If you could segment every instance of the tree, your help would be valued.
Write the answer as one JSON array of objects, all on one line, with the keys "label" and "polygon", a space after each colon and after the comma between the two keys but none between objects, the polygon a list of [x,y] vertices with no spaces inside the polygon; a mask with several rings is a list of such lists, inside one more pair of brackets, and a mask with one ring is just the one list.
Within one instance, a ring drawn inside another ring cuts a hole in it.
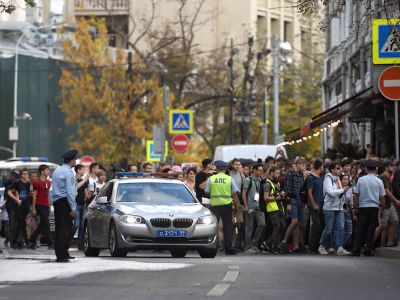
[{"label": "tree", "polygon": [[[17,4],[13,2],[16,2],[14,1],[0,1],[0,13],[6,13],[10,14],[16,10]],[[36,6],[36,2],[33,0],[24,0],[25,4],[32,7]]]},{"label": "tree", "polygon": [[126,163],[144,159],[144,139],[151,139],[153,125],[162,123],[162,92],[157,79],[143,62],[137,55],[127,69],[127,53],[121,50],[111,51],[107,45],[107,30],[103,20],[99,19],[81,19],[78,23],[74,41],[68,39],[64,45],[64,57],[74,66],[62,68],[62,76],[60,80],[62,102],[60,107],[65,114],[66,124],[76,127],[77,135],[70,138],[70,144],[81,152],[94,155],[96,159],[105,163],[119,162]]},{"label": "tree", "polygon": [[[280,102],[280,128],[282,128],[282,132],[289,132],[311,121],[311,117],[321,112],[321,94],[320,81],[322,77],[323,65],[305,58],[303,60],[292,65],[285,71]],[[289,147],[289,156],[295,156],[299,154],[304,154],[313,157],[317,156],[320,151],[320,141],[318,137]],[[299,132],[294,137],[299,138]]]}]

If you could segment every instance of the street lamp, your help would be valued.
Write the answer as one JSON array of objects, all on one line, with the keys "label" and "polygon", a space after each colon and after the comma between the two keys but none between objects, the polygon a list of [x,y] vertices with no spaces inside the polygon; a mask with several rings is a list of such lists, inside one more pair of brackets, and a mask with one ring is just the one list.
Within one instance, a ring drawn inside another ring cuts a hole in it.
[{"label": "street lamp", "polygon": [[[21,117],[18,116],[17,106],[18,94],[18,70],[19,50],[19,46],[23,39],[30,30],[23,32],[19,38],[16,45],[15,52],[15,58],[14,81],[14,99],[13,122],[13,127],[10,127],[9,132],[9,138],[13,143],[13,157],[16,157],[16,153],[18,138],[18,131],[17,120],[22,119],[27,119],[32,120],[30,114],[26,113]],[[47,25],[41,26],[34,29],[38,30],[51,27],[55,25]],[[25,117],[28,115],[30,117]],[[63,24],[58,24],[61,25]]]},{"label": "street lamp", "polygon": [[[279,83],[280,61],[280,57],[281,51],[285,56],[291,52],[292,48],[289,42],[283,42],[279,40],[275,35],[272,40],[273,54],[273,92],[274,108],[273,112],[274,118],[274,144],[279,144],[279,135],[280,137],[279,130]],[[289,60],[286,62],[290,63]]]}]

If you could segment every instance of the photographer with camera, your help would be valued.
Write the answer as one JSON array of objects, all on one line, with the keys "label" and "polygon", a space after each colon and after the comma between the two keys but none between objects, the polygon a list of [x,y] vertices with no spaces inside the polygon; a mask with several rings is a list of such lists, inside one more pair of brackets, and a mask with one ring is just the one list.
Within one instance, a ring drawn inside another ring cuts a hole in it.
[{"label": "photographer with camera", "polygon": [[280,175],[280,168],[274,165],[268,169],[267,178],[266,182],[264,184],[264,199],[266,206],[267,217],[270,221],[272,228],[272,233],[268,240],[268,241],[263,242],[262,247],[263,251],[270,252],[276,254],[280,253],[279,243],[283,236],[285,229],[286,225],[285,220],[285,211],[284,206],[285,194],[281,190],[279,181]]}]

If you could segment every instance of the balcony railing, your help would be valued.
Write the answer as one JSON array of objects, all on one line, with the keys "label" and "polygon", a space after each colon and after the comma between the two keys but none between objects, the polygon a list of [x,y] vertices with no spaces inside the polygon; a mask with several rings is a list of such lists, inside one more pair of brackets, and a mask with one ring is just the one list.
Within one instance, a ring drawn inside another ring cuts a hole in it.
[{"label": "balcony railing", "polygon": [[92,11],[95,12],[100,12],[102,11],[111,13],[115,12],[128,11],[129,7],[129,0],[75,0],[75,12],[83,11],[88,12]]}]

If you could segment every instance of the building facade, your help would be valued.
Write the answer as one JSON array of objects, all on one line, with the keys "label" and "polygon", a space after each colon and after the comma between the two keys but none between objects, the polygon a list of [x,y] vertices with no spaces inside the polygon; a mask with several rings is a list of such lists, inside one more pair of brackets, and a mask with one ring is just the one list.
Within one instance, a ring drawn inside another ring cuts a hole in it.
[{"label": "building facade", "polygon": [[367,145],[371,145],[375,153],[384,157],[394,157],[396,147],[394,102],[386,99],[379,91],[378,84],[379,74],[390,65],[373,64],[372,45],[378,41],[373,40],[372,29],[372,20],[391,18],[387,13],[399,16],[398,5],[394,1],[372,0],[370,6],[365,2],[350,0],[344,1],[332,1],[326,10],[326,53],[324,67],[323,90],[323,113],[313,118],[312,126],[316,127],[337,120],[341,121],[340,126],[328,129],[322,137],[322,149],[324,153],[329,148],[336,148],[341,144],[353,144],[359,150],[365,149]]},{"label": "building facade", "polygon": [[[194,29],[195,33],[193,43],[197,46],[198,50],[207,51],[220,48],[228,45],[233,38],[235,44],[245,44],[250,35],[261,41],[265,40],[267,48],[271,48],[271,36],[276,36],[279,40],[288,42],[298,51],[296,55],[303,51],[310,53],[324,48],[316,31],[319,22],[314,18],[306,18],[297,13],[293,0],[207,0],[203,1],[188,0],[182,13],[185,22],[189,22],[196,18]],[[74,22],[78,17],[99,16],[106,18],[110,34],[110,45],[121,48],[128,47],[123,35],[128,36],[130,42],[134,43],[144,33],[137,43],[137,48],[145,52],[150,49],[147,36],[155,32],[164,32],[168,26],[171,30],[179,30],[179,1],[171,0],[152,1],[148,0],[65,0],[65,21]]]}]

